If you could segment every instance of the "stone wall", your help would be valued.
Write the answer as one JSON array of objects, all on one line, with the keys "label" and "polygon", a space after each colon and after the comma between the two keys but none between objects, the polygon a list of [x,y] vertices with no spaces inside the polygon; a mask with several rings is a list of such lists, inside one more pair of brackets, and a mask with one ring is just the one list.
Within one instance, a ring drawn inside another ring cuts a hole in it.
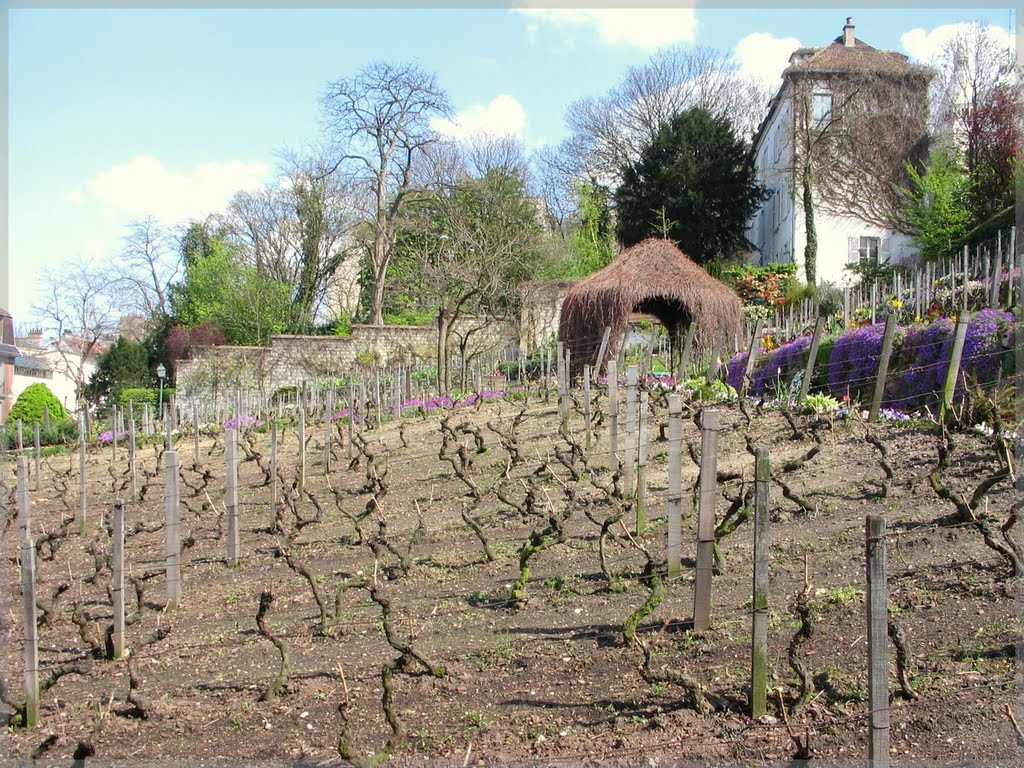
[{"label": "stone wall", "polygon": [[525,356],[543,347],[553,338],[557,338],[561,309],[567,292],[580,281],[574,280],[527,281],[520,286],[520,294],[522,302],[519,332],[519,352]]},{"label": "stone wall", "polygon": [[[379,369],[390,371],[399,363],[407,367],[433,367],[436,354],[437,332],[433,326],[377,326],[355,325],[350,337],[273,335],[267,347],[245,347],[223,346],[204,349],[191,360],[178,361],[174,375],[179,407],[185,415],[190,412],[193,400],[201,402],[204,408],[218,404],[229,405],[240,387],[248,391],[252,404],[265,403],[276,389],[305,381],[311,384],[341,376],[368,375]],[[512,324],[489,322],[467,317],[456,324],[452,340],[453,352],[457,353],[461,340],[468,335],[467,356],[471,358],[497,358],[519,343],[517,330]]]}]

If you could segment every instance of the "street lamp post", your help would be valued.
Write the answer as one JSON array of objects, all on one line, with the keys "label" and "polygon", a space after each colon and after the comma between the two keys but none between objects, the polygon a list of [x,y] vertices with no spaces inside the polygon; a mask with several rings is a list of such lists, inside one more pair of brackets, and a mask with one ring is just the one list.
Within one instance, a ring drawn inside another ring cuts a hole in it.
[{"label": "street lamp post", "polygon": [[161,363],[157,366],[156,371],[159,381],[158,417],[161,421],[163,417],[162,404],[162,395],[164,379],[166,375],[166,367]]}]

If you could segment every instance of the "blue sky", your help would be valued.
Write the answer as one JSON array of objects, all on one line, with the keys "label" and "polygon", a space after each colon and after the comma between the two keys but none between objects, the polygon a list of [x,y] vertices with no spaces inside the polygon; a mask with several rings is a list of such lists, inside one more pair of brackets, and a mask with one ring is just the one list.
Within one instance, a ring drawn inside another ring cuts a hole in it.
[{"label": "blue sky", "polygon": [[362,65],[377,59],[413,61],[436,76],[450,96],[463,127],[480,126],[520,136],[528,148],[559,141],[565,134],[564,111],[573,100],[605,93],[631,65],[644,64],[659,46],[700,44],[732,52],[751,71],[774,83],[796,45],[821,46],[839,35],[846,16],[853,16],[858,37],[878,48],[897,50],[925,61],[956,22],[977,21],[1010,29],[1009,9],[727,8],[719,6],[672,10],[578,10],[446,9],[188,10],[8,9],[8,281],[0,280],[0,304],[9,307],[20,326],[32,319],[40,273],[116,260],[127,223],[151,213],[168,225],[218,211],[235,191],[271,181],[281,148],[299,149],[320,137],[318,98],[330,80],[353,75]]}]

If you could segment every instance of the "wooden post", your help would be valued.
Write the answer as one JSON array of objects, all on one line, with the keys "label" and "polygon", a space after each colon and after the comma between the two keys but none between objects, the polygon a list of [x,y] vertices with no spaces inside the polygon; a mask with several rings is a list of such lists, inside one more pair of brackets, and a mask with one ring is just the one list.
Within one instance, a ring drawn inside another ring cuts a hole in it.
[{"label": "wooden post", "polygon": [[669,580],[681,576],[681,552],[682,480],[682,395],[674,394],[669,396],[668,418],[669,422],[669,440],[667,530],[667,568]]},{"label": "wooden post", "polygon": [[334,395],[333,386],[326,392],[326,404],[324,418],[324,474],[329,476],[331,463],[332,435],[331,426],[334,404]]},{"label": "wooden post", "polygon": [[1001,299],[1001,279],[1003,255],[1002,246],[1001,231],[997,233],[997,246],[995,255],[991,286],[990,306],[996,308],[1000,307]]},{"label": "wooden post", "polygon": [[767,644],[769,576],[769,503],[770,457],[767,449],[758,446],[755,450],[755,495],[753,556],[754,562],[752,604],[751,707],[751,717],[756,719],[766,714],[768,648]]},{"label": "wooden post", "polygon": [[118,450],[117,407],[115,404],[112,408],[110,421],[111,429],[111,446],[112,450],[111,457],[112,462],[116,462],[118,457]]},{"label": "wooden post", "polygon": [[896,316],[893,311],[887,315],[883,334],[881,353],[868,418],[868,423],[873,423],[877,420],[880,409],[888,372],[888,368],[890,360],[896,328]]},{"label": "wooden post", "polygon": [[19,453],[24,450],[23,429],[23,423],[20,418],[16,420],[17,445],[17,449]]},{"label": "wooden post", "polygon": [[225,460],[226,464],[225,487],[225,509],[227,525],[227,560],[229,565],[234,566],[238,564],[240,554],[239,549],[238,490],[238,472],[237,449],[238,430],[228,428],[225,432]]},{"label": "wooden post", "polygon": [[966,243],[963,248],[963,303],[962,308],[965,314],[969,307],[968,299],[969,287],[969,247]]},{"label": "wooden post", "polygon": [[638,367],[635,363],[627,367],[626,382],[626,398],[624,456],[623,489],[624,496],[628,499],[633,497],[635,493],[635,470],[637,459],[636,420],[638,376]]},{"label": "wooden post", "polygon": [[87,521],[87,484],[86,461],[86,444],[87,436],[86,434],[85,417],[84,412],[79,414],[79,507],[79,533],[84,534],[86,529]]},{"label": "wooden post", "polygon": [[824,329],[825,318],[819,316],[816,320],[814,332],[810,347],[799,394],[799,401],[803,401],[808,395],[815,366],[821,339]]},{"label": "wooden post", "polygon": [[681,351],[678,372],[678,379],[682,380],[686,378],[686,374],[690,364],[693,353],[694,344],[697,328],[696,323],[691,321],[687,329],[685,339]]},{"label": "wooden post", "polygon": [[720,331],[716,331],[711,346],[711,357],[706,376],[707,383],[713,383],[718,376],[719,371],[721,364],[720,358],[722,350],[723,338]]},{"label": "wooden post", "polygon": [[37,493],[41,490],[41,449],[40,426],[40,422],[34,422],[34,488]]},{"label": "wooden post", "polygon": [[170,610],[178,607],[181,597],[180,517],[178,480],[179,472],[179,459],[177,451],[165,452],[165,558],[167,599],[166,608]]},{"label": "wooden post", "polygon": [[745,395],[751,383],[751,378],[759,351],[759,345],[763,324],[763,318],[757,318],[754,327],[751,339],[748,356],[744,369],[739,394],[741,396]]},{"label": "wooden post", "polygon": [[374,373],[375,410],[375,421],[376,429],[380,430],[382,421],[381,408],[381,391],[379,370],[375,370]]},{"label": "wooden post", "polygon": [[698,631],[710,628],[711,583],[713,564],[713,548],[715,541],[715,506],[717,490],[717,463],[718,433],[720,426],[720,414],[714,410],[704,410],[701,415],[701,461],[699,487],[700,496],[697,537],[696,579],[694,605],[694,629]]},{"label": "wooden post", "polygon": [[193,400],[193,430],[194,452],[194,464],[199,467],[200,459],[200,428],[198,404],[197,400]]},{"label": "wooden post", "polygon": [[590,365],[585,365],[583,371],[584,414],[585,436],[585,449],[589,452],[592,447],[592,422],[591,399],[591,369]]},{"label": "wooden post", "polygon": [[22,593],[23,601],[24,654],[25,666],[26,718],[26,726],[33,727],[38,723],[39,694],[38,679],[38,638],[37,634],[34,557],[35,553],[34,541],[31,536],[30,511],[28,489],[28,467],[26,457],[19,456],[16,460],[16,474]]},{"label": "wooden post", "polygon": [[887,768],[889,764],[890,722],[888,681],[889,671],[887,646],[888,624],[886,575],[885,517],[877,515],[868,515],[866,519],[866,547],[867,569],[868,674],[869,746],[868,755],[870,768]]},{"label": "wooden post", "polygon": [[600,377],[600,370],[607,348],[611,331],[611,326],[606,326],[602,338],[598,353],[594,361],[593,370],[595,378]]},{"label": "wooden post", "polygon": [[271,454],[270,461],[271,483],[271,509],[270,518],[268,529],[274,532],[276,519],[279,496],[278,461],[278,425],[276,420],[271,420],[270,429],[270,450]]},{"label": "wooden post", "polygon": [[636,502],[636,535],[642,535],[646,527],[647,455],[648,451],[648,421],[649,393],[645,390],[640,395],[638,439],[637,475]]},{"label": "wooden post", "polygon": [[132,404],[130,401],[129,404],[128,437],[129,483],[129,497],[133,502],[138,499],[137,486],[137,454],[136,435]]},{"label": "wooden post", "polygon": [[566,419],[568,414],[567,372],[565,365],[564,347],[562,342],[557,342],[557,368],[558,390],[558,401],[559,415],[562,420]]},{"label": "wooden post", "polygon": [[298,431],[298,460],[297,493],[298,503],[301,504],[302,497],[304,490],[304,484],[306,472],[306,450],[305,441],[306,411],[304,403],[299,412]]},{"label": "wooden post", "polygon": [[112,570],[112,583],[111,590],[113,614],[113,631],[112,635],[113,655],[114,660],[124,657],[125,645],[125,612],[124,589],[124,546],[125,540],[124,517],[124,500],[116,499],[113,506],[112,527],[113,532],[111,564]]},{"label": "wooden post", "polygon": [[608,406],[609,428],[609,446],[611,467],[613,472],[620,466],[618,440],[618,363],[614,359],[608,361],[607,367],[608,373]]},{"label": "wooden post", "polygon": [[364,379],[360,379],[359,390],[360,390],[358,411],[360,415],[360,432],[364,432],[368,430],[369,426],[369,418],[367,404],[366,383]]},{"label": "wooden post", "polygon": [[351,382],[350,377],[348,387],[348,397],[347,401],[348,417],[347,433],[348,438],[346,446],[346,456],[350,461],[353,457],[353,444],[355,415],[354,400],[354,386]]},{"label": "wooden post", "polygon": [[952,404],[959,372],[966,333],[969,320],[968,314],[965,310],[958,317],[954,331],[954,337],[951,351],[950,360],[944,385],[942,402],[940,407],[939,422],[943,421],[947,410]]}]

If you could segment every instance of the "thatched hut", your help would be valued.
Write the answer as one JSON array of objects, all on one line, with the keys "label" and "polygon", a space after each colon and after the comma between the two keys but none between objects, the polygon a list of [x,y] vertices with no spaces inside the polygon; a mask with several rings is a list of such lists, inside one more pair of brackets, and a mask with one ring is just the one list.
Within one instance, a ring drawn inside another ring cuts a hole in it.
[{"label": "thatched hut", "polygon": [[[631,314],[640,313],[653,316],[669,330],[673,349],[679,349],[690,324],[695,324],[697,341],[709,345],[717,339],[730,342],[742,330],[743,315],[741,302],[733,290],[712,277],[671,242],[665,239],[649,238],[621,252],[613,262],[573,287],[564,299],[559,326],[559,337],[571,354],[570,364],[574,375],[580,372],[585,364],[598,365],[603,372],[606,361],[618,355]],[[606,328],[610,328],[609,342],[602,360],[596,360]]]}]

